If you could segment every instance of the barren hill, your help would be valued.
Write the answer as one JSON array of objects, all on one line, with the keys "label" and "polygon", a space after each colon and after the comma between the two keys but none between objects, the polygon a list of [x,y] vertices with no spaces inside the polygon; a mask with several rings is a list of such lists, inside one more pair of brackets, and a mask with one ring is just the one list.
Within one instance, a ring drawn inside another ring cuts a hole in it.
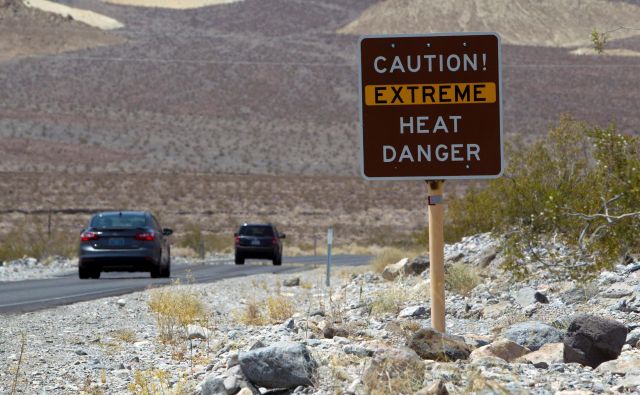
[{"label": "barren hill", "polygon": [[[595,29],[601,32],[613,30],[621,26],[638,28],[640,17],[640,6],[631,2],[599,0],[542,0],[538,1],[524,0],[451,0],[447,1],[429,0],[385,0],[370,7],[358,18],[345,26],[340,32],[348,34],[384,34],[441,32],[458,31],[496,31],[501,34],[504,43],[518,45],[551,46],[569,47],[573,46],[588,45],[591,31]],[[615,38],[623,38],[640,34],[638,30],[623,29],[611,34]]]},{"label": "barren hill", "polygon": [[[300,1],[294,0],[248,0],[187,10],[123,6],[95,0],[58,0],[68,5],[94,11],[123,23],[115,43],[111,35],[52,15],[18,26],[30,17],[8,19],[0,29],[22,39],[43,44],[39,53],[56,53],[52,55],[0,63],[0,141],[6,153],[0,158],[0,170],[21,171],[168,171],[210,173],[336,175],[358,175],[358,146],[357,35],[344,34],[347,28],[365,27],[364,18],[373,17],[374,11],[388,9],[390,22],[405,20],[408,26],[424,13],[419,6],[430,2],[355,0]],[[519,134],[531,139],[541,134],[564,113],[603,125],[614,122],[625,132],[637,134],[640,57],[574,56],[565,48],[505,44],[503,51],[505,127],[508,136]],[[495,30],[507,32],[506,26],[523,25],[529,13],[539,19],[570,16],[572,0],[555,3],[520,0],[512,4],[502,3],[504,14]],[[589,16],[601,12],[617,24],[628,23],[640,7],[630,2],[581,1]],[[67,160],[28,160],[31,151],[18,151],[25,140],[40,147],[67,143],[73,150],[58,150]],[[551,24],[547,29],[562,40],[588,40],[591,19],[584,19],[585,34]],[[454,3],[469,16],[467,28],[482,20],[490,3],[477,1],[474,9]],[[114,153],[119,160],[98,160],[88,164],[85,156],[70,153],[82,151]],[[609,46],[640,51],[638,36],[612,41]],[[78,39],[77,49],[94,46],[94,36],[111,45],[60,53]],[[435,15],[450,15],[453,5],[439,2],[440,11],[429,9]]]},{"label": "barren hill", "polygon": [[114,45],[125,41],[115,34],[106,32],[74,20],[70,17],[66,17],[25,6],[21,0],[0,0],[0,62],[19,58],[54,54],[100,46]]}]

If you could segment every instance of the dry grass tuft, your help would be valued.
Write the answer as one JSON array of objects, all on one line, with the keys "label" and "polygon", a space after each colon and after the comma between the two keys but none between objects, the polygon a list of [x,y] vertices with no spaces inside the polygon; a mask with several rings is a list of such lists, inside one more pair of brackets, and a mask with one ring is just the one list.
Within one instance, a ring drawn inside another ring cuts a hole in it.
[{"label": "dry grass tuft", "polygon": [[129,329],[118,329],[120,330],[115,330],[112,334],[112,336],[116,339],[122,341],[120,342],[133,343],[137,341],[137,339],[134,331]]},{"label": "dry grass tuft", "polygon": [[172,386],[169,379],[170,379],[168,372],[160,369],[153,369],[149,370],[134,371],[133,380],[128,386],[128,390],[135,395],[154,395],[158,394],[169,395],[186,395],[190,393],[186,386],[183,379],[180,380]]},{"label": "dry grass tuft", "polygon": [[290,297],[283,296],[274,296],[266,298],[266,307],[268,315],[272,323],[278,322],[282,322],[290,318],[294,313],[295,309],[292,301]]},{"label": "dry grass tuft", "polygon": [[170,343],[176,341],[182,330],[182,335],[186,336],[187,326],[195,323],[204,324],[208,323],[208,314],[207,310],[200,300],[199,296],[192,292],[185,290],[178,290],[161,289],[152,291],[148,303],[150,310],[156,314],[160,338],[163,343]]},{"label": "dry grass tuft", "polygon": [[446,268],[445,283],[446,289],[464,296],[468,295],[480,282],[481,280],[476,268],[472,266],[461,263],[456,263]]}]

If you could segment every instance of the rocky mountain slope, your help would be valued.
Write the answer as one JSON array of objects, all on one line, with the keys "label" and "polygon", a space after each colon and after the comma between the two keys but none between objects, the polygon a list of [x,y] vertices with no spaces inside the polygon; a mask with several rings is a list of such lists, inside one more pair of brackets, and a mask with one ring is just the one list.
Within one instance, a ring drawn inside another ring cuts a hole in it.
[{"label": "rocky mountain slope", "polygon": [[[496,31],[500,33],[505,44],[536,46],[571,47],[589,45],[591,32],[595,29],[602,33],[619,27],[638,28],[637,23],[640,18],[640,5],[623,1],[589,0],[567,0],[559,2],[551,0],[540,1],[520,0],[458,0],[443,2],[435,0],[389,0],[377,3],[369,8],[357,19],[345,26],[340,31],[346,34],[398,34],[403,33],[459,31],[463,32],[484,31]],[[612,34],[613,38],[620,39],[639,35],[639,31],[632,29],[621,29]]]},{"label": "rocky mountain slope", "polygon": [[[206,285],[182,285],[26,314],[3,317],[3,329],[0,333],[0,391],[5,392],[15,383],[22,393],[47,392],[63,393],[123,393],[150,388],[157,392],[215,394],[290,393],[399,394],[491,393],[554,394],[639,392],[640,386],[640,262],[632,262],[603,273],[590,284],[552,278],[539,268],[529,280],[516,282],[498,268],[503,257],[490,235],[478,235],[446,248],[448,287],[446,304],[447,336],[430,331],[428,261],[424,258],[392,266],[382,275],[361,269],[340,271],[333,277],[331,290],[324,287],[323,270],[285,276],[265,275],[223,281]],[[182,308],[197,306],[191,314],[174,314],[170,300]],[[478,278],[455,276],[460,267]],[[585,350],[576,340],[593,348]],[[174,315],[183,321],[170,321]]]}]

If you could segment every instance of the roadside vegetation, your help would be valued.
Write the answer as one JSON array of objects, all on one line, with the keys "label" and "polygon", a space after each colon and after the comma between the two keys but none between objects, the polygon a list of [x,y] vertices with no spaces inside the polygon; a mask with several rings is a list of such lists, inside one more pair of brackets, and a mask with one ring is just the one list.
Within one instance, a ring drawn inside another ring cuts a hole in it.
[{"label": "roadside vegetation", "polygon": [[[490,231],[505,235],[504,246],[507,257],[504,267],[520,277],[529,275],[526,266],[528,257],[545,266],[553,275],[584,279],[624,261],[631,253],[640,251],[640,141],[639,137],[620,134],[613,125],[607,128],[595,127],[565,116],[545,137],[533,144],[510,144],[507,150],[509,162],[504,176],[490,182],[482,189],[471,187],[463,196],[450,200],[447,216],[449,220],[445,232],[450,241],[455,241],[466,235]],[[554,245],[567,245],[572,250],[553,249]]]}]

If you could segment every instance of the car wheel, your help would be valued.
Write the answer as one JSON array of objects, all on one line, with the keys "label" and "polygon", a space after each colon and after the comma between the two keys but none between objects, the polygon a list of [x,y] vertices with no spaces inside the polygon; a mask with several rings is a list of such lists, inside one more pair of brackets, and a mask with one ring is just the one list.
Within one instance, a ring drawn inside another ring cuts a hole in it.
[{"label": "car wheel", "polygon": [[282,258],[280,255],[278,256],[277,257],[273,259],[273,265],[280,266],[282,263]]},{"label": "car wheel", "polygon": [[101,275],[101,271],[100,270],[96,270],[92,272],[91,277],[93,279],[99,279]]},{"label": "car wheel", "polygon": [[81,279],[87,279],[91,278],[92,273],[91,272],[87,267],[83,265],[79,265],[78,272],[80,280]]},{"label": "car wheel", "polygon": [[170,276],[170,264],[167,264],[167,265],[161,268],[160,271],[160,277],[163,278],[169,278]]},{"label": "car wheel", "polygon": [[236,255],[235,258],[235,264],[238,265],[244,265],[245,259],[245,258],[239,255]]},{"label": "car wheel", "polygon": [[150,272],[151,279],[152,278],[160,278],[161,276],[161,268],[159,264],[154,264],[151,269]]}]

